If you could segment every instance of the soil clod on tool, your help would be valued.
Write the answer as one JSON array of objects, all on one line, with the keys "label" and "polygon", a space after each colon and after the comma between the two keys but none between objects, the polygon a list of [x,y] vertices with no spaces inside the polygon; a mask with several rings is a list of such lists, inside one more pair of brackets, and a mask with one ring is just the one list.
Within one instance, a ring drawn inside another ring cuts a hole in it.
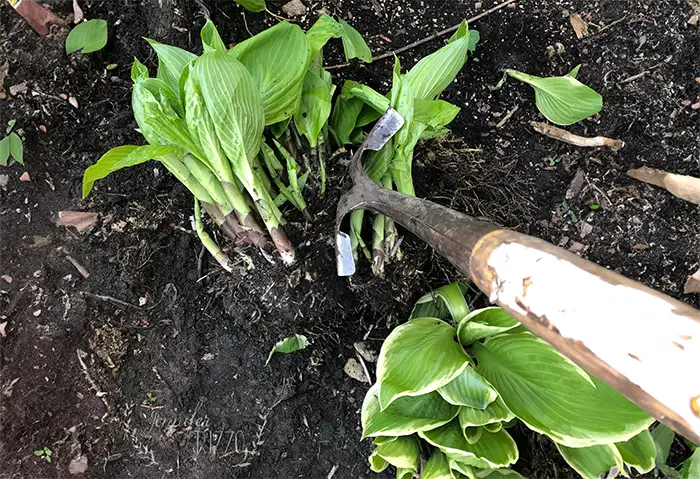
[{"label": "soil clod on tool", "polygon": [[688,305],[577,256],[546,241],[505,229],[495,224],[477,219],[429,201],[409,196],[384,188],[367,177],[362,166],[363,153],[381,146],[402,127],[403,119],[395,110],[389,109],[370,133],[353,157],[350,167],[353,186],[340,200],[336,219],[338,274],[344,277],[355,273],[354,259],[348,249],[349,240],[344,219],[349,212],[360,209],[370,210],[392,218],[426,242],[476,284],[492,301],[505,309],[533,333],[548,342],[565,356],[627,397],[657,419],[694,442],[700,442],[700,378],[687,376],[687,368],[700,364],[700,312]]}]

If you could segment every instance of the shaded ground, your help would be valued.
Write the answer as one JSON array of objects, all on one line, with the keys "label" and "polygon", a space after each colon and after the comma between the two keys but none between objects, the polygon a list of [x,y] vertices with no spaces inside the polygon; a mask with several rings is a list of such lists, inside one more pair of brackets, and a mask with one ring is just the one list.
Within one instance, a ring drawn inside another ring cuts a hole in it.
[{"label": "shaded ground", "polygon": [[[26,168],[17,165],[0,171],[9,180],[0,192],[1,271],[14,281],[1,283],[0,310],[8,337],[0,337],[0,477],[56,477],[68,475],[69,462],[82,454],[88,458],[88,477],[329,477],[368,477],[368,443],[359,443],[359,408],[367,387],[345,376],[341,367],[354,354],[352,343],[366,336],[378,346],[391,327],[401,322],[420,293],[455,279],[455,271],[410,235],[404,240],[405,261],[389,266],[385,279],[370,277],[367,266],[349,281],[335,276],[331,231],[335,204],[348,183],[340,160],[331,165],[327,198],[312,200],[313,225],[292,214],[291,237],[299,247],[296,267],[269,266],[254,250],[245,250],[255,265],[250,270],[241,256],[233,276],[220,272],[189,231],[190,197],[162,168],[149,163],[104,180],[86,201],[80,201],[81,172],[112,146],[141,142],[130,109],[129,67],[135,55],[154,69],[154,58],[141,36],[199,51],[198,32],[205,19],[197,1],[81,2],[87,18],[105,18],[110,26],[110,44],[96,55],[66,57],[60,41],[39,37],[4,4],[0,5],[0,62],[9,59],[8,87],[26,82],[27,91],[0,102],[0,125],[14,117],[25,141]],[[453,126],[454,137],[418,147],[415,164],[417,194],[576,250],[592,260],[697,306],[698,296],[680,296],[685,278],[698,268],[700,221],[697,209],[660,190],[628,180],[626,169],[644,165],[700,176],[700,112],[686,106],[700,95],[700,34],[687,22],[692,8],[681,0],[640,6],[637,2],[523,2],[474,23],[482,38],[476,54],[444,97],[464,108]],[[540,75],[563,74],[582,62],[581,79],[605,96],[601,116],[570,128],[577,133],[621,138],[628,144],[620,153],[574,148],[536,135],[528,124],[539,117],[529,88],[509,80],[501,90],[489,91],[507,66]],[[321,7],[352,22],[378,53],[400,47],[491,6],[464,1],[328,1],[321,2],[300,22],[308,27]],[[567,477],[571,474],[546,441],[516,429],[522,459],[515,467],[529,477]],[[246,25],[236,4],[221,1],[206,4],[225,41],[239,42],[273,22],[269,16],[248,13]],[[390,77],[389,62],[333,71],[341,78],[353,76],[385,92]],[[99,212],[98,226],[83,235],[54,224],[60,209]],[[264,363],[273,342],[298,331],[314,341],[308,350]],[[593,24],[586,39],[576,40],[564,11],[579,12]],[[441,44],[435,41],[400,55],[405,69]],[[580,168],[585,178],[581,191],[563,205],[568,187]],[[51,465],[32,454],[45,446],[53,450]],[[66,251],[90,272],[84,279],[66,258]],[[66,16],[72,11],[70,2],[59,2],[53,8]],[[516,105],[519,109],[499,128],[495,127]],[[327,62],[343,63],[332,47]],[[77,109],[57,95],[76,97]],[[25,169],[32,182],[18,181]],[[280,2],[269,2],[270,10],[279,11]]]}]

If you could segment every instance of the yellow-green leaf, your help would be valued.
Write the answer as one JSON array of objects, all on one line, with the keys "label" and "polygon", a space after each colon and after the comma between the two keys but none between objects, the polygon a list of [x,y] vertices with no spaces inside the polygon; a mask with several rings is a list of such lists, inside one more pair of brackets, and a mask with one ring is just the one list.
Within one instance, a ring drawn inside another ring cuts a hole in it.
[{"label": "yellow-green leaf", "polygon": [[358,58],[368,63],[372,63],[372,55],[370,50],[360,33],[345,21],[341,18],[339,22],[343,29],[342,40],[346,61],[348,61],[354,58]]},{"label": "yellow-green leaf", "polygon": [[615,446],[611,444],[596,445],[587,447],[577,448],[571,448],[557,444],[557,448],[562,456],[571,467],[585,479],[598,479],[603,474],[608,473],[613,467],[617,467],[622,471],[623,465],[623,460]]},{"label": "yellow-green leaf", "polygon": [[654,441],[648,429],[645,429],[639,434],[624,442],[619,442],[615,444],[622,458],[627,465],[637,470],[640,474],[644,474],[652,470],[655,466],[656,449]]},{"label": "yellow-green leaf", "polygon": [[449,403],[460,406],[467,406],[481,410],[485,409],[496,400],[498,394],[484,378],[475,371],[473,367],[467,366],[458,376],[447,384],[438,389],[438,393]]},{"label": "yellow-green leaf", "polygon": [[446,455],[436,448],[433,451],[430,457],[421,470],[421,479],[453,479],[450,470],[449,461]]},{"label": "yellow-green leaf", "polygon": [[260,12],[266,10],[265,0],[233,0],[238,4],[248,10],[255,13]]},{"label": "yellow-green leaf", "polygon": [[106,20],[94,19],[79,24],[74,27],[66,38],[65,46],[67,55],[82,49],[82,53],[89,53],[101,50],[106,45],[108,35],[107,24]]},{"label": "yellow-green leaf", "polygon": [[508,331],[513,329],[521,324],[500,307],[489,307],[473,311],[460,322],[458,329],[458,337],[460,342],[463,346],[467,346],[481,339]]},{"label": "yellow-green leaf", "polygon": [[465,406],[460,408],[459,417],[459,422],[463,428],[479,426],[484,426],[490,424],[511,421],[515,416],[507,407],[501,398],[498,395],[495,400],[484,409],[478,409],[473,407]]}]

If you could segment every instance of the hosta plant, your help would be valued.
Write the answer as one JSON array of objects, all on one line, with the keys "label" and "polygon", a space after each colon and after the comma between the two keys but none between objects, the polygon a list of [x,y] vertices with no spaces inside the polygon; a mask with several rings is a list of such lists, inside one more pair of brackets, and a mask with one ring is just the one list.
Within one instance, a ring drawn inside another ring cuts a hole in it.
[{"label": "hosta plant", "polygon": [[[299,135],[304,135],[312,149],[321,144],[331,107],[330,103],[333,87],[330,76],[322,67],[322,47],[331,38],[342,38],[349,57],[362,55],[366,61],[372,58],[359,34],[346,24],[325,15],[307,32],[293,24],[282,22],[228,49],[211,21],[207,22],[201,32],[203,54],[198,55],[176,47],[148,40],[158,57],[157,77],[151,77],[146,66],[135,60],[132,70],[132,107],[139,130],[148,144],[143,146],[128,145],[113,148],[86,170],[83,180],[83,197],[87,196],[96,181],[119,169],[152,160],[160,161],[193,195],[195,203],[193,225],[202,242],[225,269],[230,270],[228,258],[206,232],[200,214],[201,206],[228,236],[235,240],[265,246],[271,240],[286,264],[294,260],[293,248],[282,228],[285,221],[280,209],[286,201],[309,217],[302,192],[311,171],[307,160],[303,173],[296,158],[306,158]],[[325,177],[321,168],[321,185]]]},{"label": "hosta plant", "polygon": [[[460,111],[459,107],[439,99],[441,94],[453,81],[466,62],[468,53],[474,51],[479,35],[477,31],[469,30],[464,21],[445,46],[421,60],[407,72],[403,73],[398,58],[395,59],[392,89],[384,96],[369,87],[350,80],[345,82],[335,106],[331,120],[332,135],[338,144],[349,144],[361,142],[367,129],[390,106],[396,109],[405,119],[405,123],[399,132],[379,151],[369,155],[364,166],[367,173],[372,179],[388,188],[393,188],[405,194],[414,195],[412,176],[413,151],[418,141],[434,138],[447,132],[446,127]],[[392,220],[381,215],[374,215],[372,219],[373,238],[370,251],[360,235],[365,212],[359,211],[351,215],[351,239],[355,257],[360,249],[367,258],[371,259],[373,271],[378,275],[383,272],[385,262],[398,253],[396,225]]]},{"label": "hosta plant", "polygon": [[380,471],[391,465],[397,467],[397,478],[409,478],[420,470],[420,479],[523,477],[510,469],[519,459],[518,447],[507,430],[519,421],[532,430],[551,439],[562,456],[581,477],[595,479],[603,473],[624,474],[631,468],[644,474],[654,468],[655,446],[648,429],[654,420],[621,395],[561,355],[549,345],[526,330],[504,310],[494,306],[469,312],[462,285],[455,282],[421,298],[416,305],[409,321],[395,328],[382,345],[377,364],[377,381],[369,390],[363,403],[361,415],[363,438],[372,438],[375,446],[369,460],[372,471]]}]

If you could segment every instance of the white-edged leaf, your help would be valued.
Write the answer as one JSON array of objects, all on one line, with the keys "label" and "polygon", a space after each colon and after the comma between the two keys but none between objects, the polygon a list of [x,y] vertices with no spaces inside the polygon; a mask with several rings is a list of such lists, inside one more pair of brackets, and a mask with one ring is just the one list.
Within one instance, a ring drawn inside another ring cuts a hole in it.
[{"label": "white-edged leaf", "polygon": [[656,450],[654,441],[648,429],[645,429],[640,433],[627,441],[623,442],[619,442],[615,444],[624,462],[630,467],[634,467],[641,475],[648,472],[655,468],[655,462]]},{"label": "white-edged leaf", "polygon": [[417,472],[420,458],[420,445],[418,439],[415,435],[407,436],[397,437],[390,441],[384,441],[377,445],[375,452],[390,464],[398,468],[406,468]]},{"label": "white-edged leaf", "polygon": [[374,384],[368,391],[363,402],[361,416],[363,437],[388,436],[405,436],[424,430],[432,429],[443,425],[452,420],[458,413],[459,408],[444,401],[438,393],[434,392],[415,397],[401,397],[383,410],[380,409],[378,397],[378,385]]},{"label": "white-edged leaf", "polygon": [[485,428],[478,426],[474,427],[467,427],[463,429],[463,433],[465,438],[470,444],[474,444],[480,439],[483,432]]},{"label": "white-edged leaf", "polygon": [[466,62],[469,49],[472,44],[465,23],[460,37],[453,36],[452,41],[432,54],[422,58],[405,76],[405,81],[410,87],[416,99],[432,100],[437,98],[454,79]]},{"label": "white-edged leaf", "polygon": [[384,471],[389,465],[389,464],[385,459],[378,455],[376,450],[369,456],[368,460],[370,465],[370,469],[374,472],[380,473]]},{"label": "white-edged leaf", "polygon": [[302,91],[305,75],[311,60],[309,44],[306,36],[300,26],[282,22],[236,45],[228,53],[236,58],[249,70],[260,93],[265,119],[265,125],[270,125],[284,120],[292,116],[298,107]]},{"label": "white-edged leaf", "polygon": [[372,63],[372,55],[370,50],[360,33],[354,28],[341,18],[339,22],[343,29],[342,40],[346,62],[354,58],[358,58],[367,63]]},{"label": "white-edged leaf", "polygon": [[496,400],[498,394],[484,378],[480,375],[469,365],[454,379],[437,390],[440,395],[449,403],[460,406],[467,406],[478,409],[483,410]]},{"label": "white-edged leaf", "polygon": [[296,334],[277,342],[270,352],[267,359],[266,364],[267,365],[275,353],[291,353],[306,348],[310,344],[308,340],[304,335]]},{"label": "white-edged leaf", "polygon": [[170,153],[177,151],[177,147],[160,145],[151,145],[141,146],[125,145],[111,149],[106,153],[94,164],[86,169],[83,176],[82,191],[83,199],[89,194],[95,182],[107,176],[113,172],[127,167],[134,166]]},{"label": "white-edged leaf", "polygon": [[449,459],[449,466],[453,473],[458,473],[465,477],[469,479],[476,479],[476,474],[475,470],[473,466],[462,463],[453,459]]},{"label": "white-edged leaf", "polygon": [[482,426],[489,424],[511,421],[515,416],[507,407],[501,398],[498,397],[484,409],[479,409],[467,406],[461,407],[458,418],[462,428]]},{"label": "white-edged leaf", "polygon": [[414,471],[412,469],[404,468],[397,468],[396,473],[396,479],[412,479],[414,475]]},{"label": "white-edged leaf", "polygon": [[460,323],[458,329],[458,337],[460,342],[463,346],[467,346],[481,339],[508,331],[513,329],[521,324],[507,312],[499,307],[488,307],[473,311],[464,318]]},{"label": "white-edged leaf", "polygon": [[106,45],[108,34],[107,21],[100,19],[92,19],[75,26],[68,35],[65,42],[66,51],[67,55],[80,50],[85,54],[101,50]]},{"label": "white-edged leaf", "polygon": [[480,479],[527,479],[526,477],[511,469],[505,469],[501,468],[499,469],[489,469],[477,471],[477,477]]},{"label": "white-edged leaf", "polygon": [[615,446],[611,444],[596,445],[587,447],[577,448],[571,448],[556,444],[558,450],[567,463],[579,474],[585,479],[599,479],[600,475],[608,473],[613,467],[618,467],[619,471],[623,469],[623,460]]},{"label": "white-edged leaf", "polygon": [[443,321],[433,318],[416,318],[394,329],[382,345],[377,364],[377,383],[379,387],[379,400],[383,410],[397,399],[404,396],[419,396],[438,389],[451,381],[461,373],[469,364],[469,358],[455,338],[456,332],[454,328]]},{"label": "white-edged leaf", "polygon": [[452,479],[452,476],[450,472],[449,461],[446,455],[436,448],[432,452],[431,456],[421,469],[421,479]]},{"label": "white-edged leaf", "polygon": [[476,342],[470,348],[478,360],[477,371],[496,389],[508,408],[532,430],[547,435],[555,441],[569,447],[585,447],[603,443],[626,441],[648,427],[654,421],[644,411],[608,386],[594,378],[589,377],[577,366],[561,355],[548,344],[528,332],[492,337],[483,344]]},{"label": "white-edged leaf", "polygon": [[570,125],[597,113],[602,109],[603,103],[602,96],[570,75],[544,78],[526,74],[515,70],[507,70],[508,75],[532,86],[535,90],[536,102],[537,107],[542,114],[553,123],[560,125]]},{"label": "white-edged leaf", "polygon": [[470,444],[464,436],[459,423],[456,419],[447,424],[432,430],[419,432],[419,436],[423,438],[434,446],[439,447],[450,459],[479,468],[491,468],[506,467],[516,462],[519,456],[517,447],[511,436],[504,430],[494,433],[483,430],[481,437],[476,443]]}]

